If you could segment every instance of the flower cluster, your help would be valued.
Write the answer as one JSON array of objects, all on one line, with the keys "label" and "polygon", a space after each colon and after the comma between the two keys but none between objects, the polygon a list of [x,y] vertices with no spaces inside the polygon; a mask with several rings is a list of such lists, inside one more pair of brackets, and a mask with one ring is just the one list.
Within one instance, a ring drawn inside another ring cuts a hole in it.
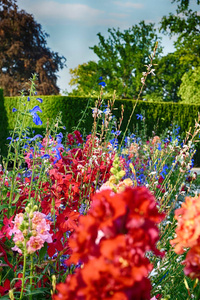
[{"label": "flower cluster", "polygon": [[175,211],[175,218],[178,222],[176,230],[176,235],[177,235],[175,239],[171,240],[171,245],[175,246],[174,251],[178,254],[183,254],[189,248],[184,262],[185,266],[184,271],[185,275],[189,276],[192,278],[196,278],[200,279],[200,196],[198,197],[186,197],[184,202],[181,207]]},{"label": "flower cluster", "polygon": [[50,225],[48,223],[46,219],[46,215],[37,211],[31,211],[28,213],[20,213],[15,216],[14,223],[14,227],[10,231],[10,235],[14,234],[13,241],[15,242],[15,246],[11,249],[22,254],[23,252],[27,250],[27,253],[31,254],[43,247],[45,242],[52,243],[52,238],[50,232],[49,234],[50,229]]},{"label": "flower cluster", "polygon": [[127,187],[123,192],[115,194],[109,190],[103,190],[93,196],[92,205],[87,216],[81,216],[79,220],[79,226],[69,240],[69,244],[73,252],[70,258],[67,262],[76,264],[80,262],[84,265],[79,269],[77,269],[75,274],[67,277],[66,282],[57,285],[58,294],[53,297],[54,300],[80,299],[116,299],[150,299],[151,284],[148,275],[153,266],[145,255],[147,251],[152,251],[157,255],[163,255],[156,247],[159,236],[157,225],[163,218],[164,214],[159,214],[154,196],[144,187],[139,187],[135,188]]}]

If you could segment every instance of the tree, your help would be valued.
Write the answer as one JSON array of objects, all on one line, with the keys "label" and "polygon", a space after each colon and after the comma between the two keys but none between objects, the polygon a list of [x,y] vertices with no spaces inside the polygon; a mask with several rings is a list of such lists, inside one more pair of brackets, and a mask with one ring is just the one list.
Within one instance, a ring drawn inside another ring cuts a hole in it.
[{"label": "tree", "polygon": [[[160,31],[165,34],[168,34],[170,37],[175,36],[176,38],[174,44],[176,51],[170,56],[176,58],[176,62],[174,59],[174,68],[171,68],[171,79],[170,76],[170,69],[166,68],[166,69],[161,76],[165,77],[168,72],[168,86],[171,85],[172,86],[174,81],[174,88],[173,88],[176,101],[181,100],[180,96],[180,92],[178,93],[182,80],[183,74],[191,71],[196,67],[200,66],[200,17],[197,12],[190,9],[185,9],[178,7],[175,15],[171,14],[162,18],[161,23]],[[167,58],[163,58],[164,61]]]},{"label": "tree", "polygon": [[182,82],[179,89],[178,94],[181,98],[181,102],[183,103],[196,104],[200,104],[200,88],[199,90],[200,84],[200,66],[198,67],[197,67],[184,74],[182,78]]},{"label": "tree", "polygon": [[177,102],[181,99],[180,97],[177,93],[181,83],[181,79],[183,75],[188,69],[186,65],[181,63],[181,57],[179,52],[175,51],[174,53],[169,53],[165,56],[161,57],[161,58],[158,62],[158,64],[155,79],[154,77],[156,87],[157,87],[154,91],[154,92],[144,97],[148,100],[154,101]]},{"label": "tree", "polygon": [[[129,29],[122,32],[118,29],[108,29],[109,36],[107,40],[99,33],[97,34],[99,38],[99,43],[91,48],[98,57],[99,59],[97,63],[98,67],[98,75],[103,76],[103,79],[106,83],[106,88],[111,94],[115,89],[117,97],[132,98],[136,98],[141,86],[141,82],[142,72],[146,71],[145,65],[147,65],[149,56],[151,55],[156,42],[161,39],[157,35],[153,24],[146,25],[144,21],[143,21]],[[86,83],[85,81],[79,81],[79,89],[83,90]],[[79,73],[88,71],[85,64],[85,66],[79,67]],[[156,53],[156,57],[155,62],[162,50],[160,44]],[[87,67],[91,66],[91,62]],[[94,83],[90,84],[94,86]]]},{"label": "tree", "polygon": [[71,93],[69,93],[69,95],[76,96],[89,96],[94,93],[95,93],[98,81],[99,76],[98,65],[97,63],[93,61],[89,61],[88,63],[84,63],[78,66],[77,68],[71,69],[69,71],[72,77],[69,83],[70,86],[75,86],[75,87]]},{"label": "tree", "polygon": [[[178,6],[179,10],[183,10],[181,11],[188,9],[190,2],[190,0],[173,0],[172,3],[176,2],[180,4]],[[199,5],[200,4],[200,0],[196,0],[197,4]]]},{"label": "tree", "polygon": [[64,67],[66,59],[62,56],[61,56],[56,52],[51,51],[47,46],[46,38],[49,36],[42,30],[41,25],[36,22],[31,14],[26,13],[24,10],[19,10],[15,0],[0,0],[0,85],[4,90],[4,94],[9,96],[18,95],[21,90],[28,91],[27,82],[34,72],[38,74],[37,89],[39,94],[59,94],[59,89],[56,83],[57,79],[56,73],[59,69]]}]

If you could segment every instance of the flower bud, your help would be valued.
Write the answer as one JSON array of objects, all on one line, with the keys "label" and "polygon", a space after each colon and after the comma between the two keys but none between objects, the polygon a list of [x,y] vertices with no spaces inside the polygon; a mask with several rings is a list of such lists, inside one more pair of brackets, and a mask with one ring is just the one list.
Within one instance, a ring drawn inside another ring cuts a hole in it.
[{"label": "flower bud", "polygon": [[35,205],[34,204],[33,211],[37,211],[38,209],[38,207],[39,206]]},{"label": "flower bud", "polygon": [[33,214],[32,210],[29,215],[29,218],[32,219],[34,215]]},{"label": "flower bud", "polygon": [[31,234],[32,232],[32,236],[35,236],[33,237],[37,236],[37,231],[36,230],[32,230]]},{"label": "flower bud", "polygon": [[30,213],[30,210],[28,206],[25,208],[25,211],[28,213]]},{"label": "flower bud", "polygon": [[22,230],[24,231],[22,232],[24,237],[26,237],[28,233],[27,229],[24,229],[26,230]]}]

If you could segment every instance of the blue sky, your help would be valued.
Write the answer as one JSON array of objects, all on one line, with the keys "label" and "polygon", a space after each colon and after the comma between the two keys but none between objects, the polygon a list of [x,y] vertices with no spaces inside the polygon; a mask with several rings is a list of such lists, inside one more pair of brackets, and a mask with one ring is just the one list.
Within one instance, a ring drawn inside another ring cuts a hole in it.
[{"label": "blue sky", "polygon": [[[97,32],[99,32],[106,37],[108,28],[120,28],[122,31],[129,28],[143,20],[148,23],[150,22],[155,23],[157,27],[163,15],[168,15],[170,12],[175,13],[177,5],[171,3],[171,0],[18,0],[17,3],[20,8],[33,15],[36,21],[41,24],[44,31],[50,35],[47,41],[48,46],[53,50],[66,57],[67,61],[67,67],[59,72],[58,85],[62,91],[65,90],[71,91],[71,87],[68,85],[70,78],[69,69],[77,67],[78,65],[91,60],[97,61],[97,56],[88,48],[98,44]],[[163,37],[162,44],[164,47],[164,53],[173,52],[173,41],[167,37]],[[196,0],[190,0],[192,9],[199,10],[199,6],[195,5]]]}]

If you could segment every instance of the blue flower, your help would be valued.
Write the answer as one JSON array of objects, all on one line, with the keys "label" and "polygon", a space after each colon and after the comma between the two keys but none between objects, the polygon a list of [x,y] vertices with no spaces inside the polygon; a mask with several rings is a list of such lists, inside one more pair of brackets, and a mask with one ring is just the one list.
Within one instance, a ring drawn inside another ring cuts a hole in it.
[{"label": "blue flower", "polygon": [[44,101],[40,98],[36,98],[36,100],[37,100],[41,103]]},{"label": "blue flower", "polygon": [[99,80],[102,80],[104,78],[101,76],[100,75]]},{"label": "blue flower", "polygon": [[43,138],[43,136],[39,134],[36,135],[32,138],[29,140],[34,141],[38,138]]},{"label": "blue flower", "polygon": [[18,109],[14,108],[13,107],[12,112],[16,112],[17,110]]},{"label": "blue flower", "polygon": [[157,148],[160,152],[162,150],[161,145],[161,143],[156,144],[159,146]]},{"label": "blue flower", "polygon": [[143,116],[140,114],[136,114],[137,119],[143,120]]},{"label": "blue flower", "polygon": [[30,101],[30,97],[28,95],[27,100],[28,101]]},{"label": "blue flower", "polygon": [[60,144],[61,144],[63,136],[62,132],[60,132],[60,133],[56,135],[56,139],[59,145]]},{"label": "blue flower", "polygon": [[30,110],[30,112],[33,118],[33,122],[37,125],[42,125],[42,121],[41,120],[37,113],[38,111],[42,113],[42,111],[39,106],[35,106],[34,108]]},{"label": "blue flower", "polygon": [[42,144],[39,142],[37,143],[36,143],[39,149],[43,148]]},{"label": "blue flower", "polygon": [[107,86],[106,85],[106,83],[105,82],[104,82],[97,83],[103,87]]},{"label": "blue flower", "polygon": [[44,154],[44,155],[40,157],[43,159],[49,159],[50,157],[50,155],[48,154]]},{"label": "blue flower", "polygon": [[63,148],[65,147],[61,144],[59,144],[52,148],[53,151],[56,151],[56,153],[55,157],[57,158],[54,162],[54,164],[59,160],[61,159],[61,156],[58,148]]},{"label": "blue flower", "polygon": [[30,113],[33,114],[38,112],[38,111],[42,113],[42,111],[39,106],[35,106],[34,108],[30,110]]}]

